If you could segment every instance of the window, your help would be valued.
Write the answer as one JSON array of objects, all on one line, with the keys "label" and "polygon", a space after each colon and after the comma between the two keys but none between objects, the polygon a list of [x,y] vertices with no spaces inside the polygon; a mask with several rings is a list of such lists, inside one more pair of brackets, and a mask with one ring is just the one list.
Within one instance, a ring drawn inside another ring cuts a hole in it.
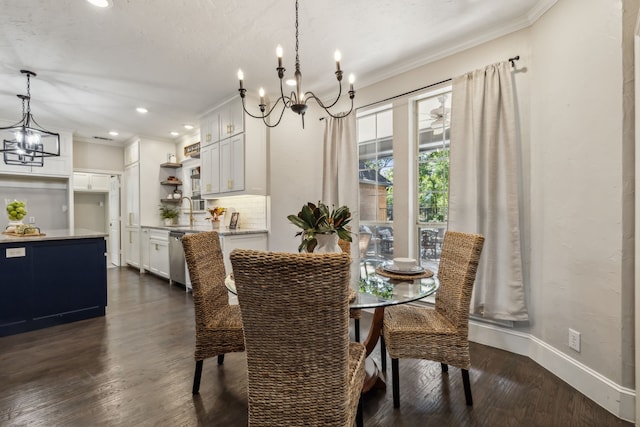
[{"label": "window", "polygon": [[369,243],[361,251],[361,258],[373,257],[389,259],[393,258],[393,125],[393,112],[390,104],[382,107],[359,114],[357,118],[358,151],[359,155],[360,231],[361,239],[368,239]]},{"label": "window", "polygon": [[447,226],[448,214],[449,166],[450,124],[451,87],[445,90],[416,101],[416,107],[417,117],[416,121],[417,149],[417,232],[421,265],[432,270],[437,271],[445,231]]}]

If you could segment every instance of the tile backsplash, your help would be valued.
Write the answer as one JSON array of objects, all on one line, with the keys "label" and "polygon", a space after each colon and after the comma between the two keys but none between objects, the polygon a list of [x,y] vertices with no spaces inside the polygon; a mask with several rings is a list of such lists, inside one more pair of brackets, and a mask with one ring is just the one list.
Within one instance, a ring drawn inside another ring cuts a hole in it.
[{"label": "tile backsplash", "polygon": [[[264,196],[234,196],[207,201],[207,208],[220,207],[231,208],[240,213],[238,225],[238,228],[242,228],[263,229],[267,228],[267,198]],[[225,222],[229,222],[229,218],[225,218]]]}]

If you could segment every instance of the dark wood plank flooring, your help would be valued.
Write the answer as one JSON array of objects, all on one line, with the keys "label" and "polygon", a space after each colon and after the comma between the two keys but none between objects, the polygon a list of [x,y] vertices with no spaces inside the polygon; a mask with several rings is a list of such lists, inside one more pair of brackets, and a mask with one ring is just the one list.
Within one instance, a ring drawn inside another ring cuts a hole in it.
[{"label": "dark wood plank flooring", "polygon": [[[246,361],[244,353],[228,354],[222,367],[214,360],[205,360],[200,395],[192,396],[194,325],[192,298],[184,290],[150,274],[140,275],[131,268],[109,269],[109,303],[106,316],[28,333],[0,338],[0,426],[247,426]],[[475,406],[465,406],[460,372],[453,367],[444,375],[439,364],[426,361],[400,360],[402,408],[393,410],[391,388],[370,392],[364,400],[366,426],[632,426],[609,413],[527,358],[474,343],[471,348],[473,365],[470,374]],[[364,337],[370,316],[364,313],[361,328]],[[390,383],[390,362],[387,375]],[[374,357],[379,361],[379,350]]]}]

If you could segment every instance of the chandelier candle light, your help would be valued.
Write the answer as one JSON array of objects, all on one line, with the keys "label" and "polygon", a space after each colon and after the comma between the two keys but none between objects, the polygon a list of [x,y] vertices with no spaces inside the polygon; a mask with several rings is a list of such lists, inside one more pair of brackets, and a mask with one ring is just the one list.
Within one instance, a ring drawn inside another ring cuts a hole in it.
[{"label": "chandelier candle light", "polygon": [[48,131],[42,128],[35,120],[31,114],[30,105],[30,77],[35,77],[37,73],[27,70],[20,70],[27,78],[27,95],[17,95],[22,101],[22,118],[19,122],[12,126],[6,127],[0,127],[0,131],[3,135],[3,146],[0,150],[3,154],[5,164],[11,165],[34,166],[42,167],[44,163],[43,157],[60,156],[60,149],[59,134]]},{"label": "chandelier candle light", "polygon": [[[340,67],[341,55],[339,51],[335,52],[336,69],[335,74],[338,81],[339,90],[336,99],[331,103],[328,106],[311,91],[303,92],[302,85],[302,76],[299,55],[298,12],[298,0],[296,0],[295,7],[295,50],[296,54],[295,63],[295,74],[294,72],[296,90],[291,92],[289,96],[284,95],[283,80],[286,71],[282,64],[283,62],[283,48],[278,44],[276,51],[278,62],[278,66],[276,69],[280,85],[280,95],[271,108],[266,112],[265,92],[263,88],[259,88],[259,95],[260,99],[259,108],[262,115],[255,115],[250,113],[245,106],[245,98],[246,90],[243,86],[244,75],[242,70],[238,70],[239,90],[244,111],[250,116],[254,118],[262,119],[265,125],[269,127],[274,127],[278,125],[283,117],[284,111],[288,108],[302,117],[302,125],[304,129],[304,116],[307,109],[307,102],[312,99],[332,117],[337,118],[347,117],[353,110],[353,101],[355,94],[353,83],[355,79],[352,73],[349,77],[350,88],[348,92],[351,103],[351,109],[347,112],[334,114],[330,110],[340,100],[342,93],[342,79],[343,73]],[[279,117],[275,123],[271,124],[267,119],[274,111],[281,101],[282,104]]]}]

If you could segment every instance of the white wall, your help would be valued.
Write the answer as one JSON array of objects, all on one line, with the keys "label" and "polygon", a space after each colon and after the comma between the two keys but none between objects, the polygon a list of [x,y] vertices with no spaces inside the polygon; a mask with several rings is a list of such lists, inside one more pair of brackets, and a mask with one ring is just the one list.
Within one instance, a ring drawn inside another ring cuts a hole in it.
[{"label": "white wall", "polygon": [[303,130],[300,117],[290,111],[286,112],[280,125],[270,130],[271,163],[270,168],[271,172],[270,181],[271,186],[270,209],[271,232],[269,238],[269,249],[273,251],[296,252],[300,240],[294,236],[299,229],[291,224],[287,219],[288,214],[297,214],[303,205],[309,201],[316,202],[321,199],[322,191],[322,180],[323,142],[324,122],[319,120],[320,116],[317,105],[311,103],[305,117],[305,126]]},{"label": "white wall", "polygon": [[[621,340],[622,232],[622,49],[622,18],[620,1],[594,0],[587,3],[576,0],[564,0],[557,3],[532,29],[532,42],[531,141],[531,190],[533,211],[531,217],[531,295],[538,309],[531,328],[534,335],[619,384],[632,385],[632,375],[622,378]],[[567,348],[568,327],[582,333],[582,350],[579,354]]]},{"label": "white wall", "polygon": [[108,233],[108,214],[107,210],[108,206],[108,193],[75,193],[74,198],[74,227],[92,230]]},{"label": "white wall", "polygon": [[[516,55],[521,55],[514,76],[520,127],[525,200],[523,204],[525,275],[531,322],[503,332],[525,338],[533,350],[523,352],[557,373],[542,357],[534,357],[535,351],[550,355],[546,360],[562,360],[561,367],[569,365],[576,368],[563,378],[580,390],[581,375],[592,378],[606,389],[602,398],[589,396],[618,415],[628,410],[614,394],[631,395],[626,387],[633,387],[633,345],[630,336],[632,313],[623,312],[624,296],[633,294],[633,270],[623,261],[631,256],[628,243],[629,217],[623,211],[629,204],[632,171],[624,170],[623,123],[622,2],[607,0],[560,0],[531,27],[358,90],[357,105],[364,105],[455,76]],[[286,215],[297,211],[303,202],[316,199],[321,191],[322,127],[307,118],[307,129],[301,131],[298,119],[290,115],[271,133],[272,227],[270,250],[295,250],[294,227],[288,224]],[[578,353],[568,348],[568,327],[582,333],[582,351]],[[411,139],[405,131],[394,143],[406,150]],[[409,212],[398,206],[396,220]],[[627,0],[626,5],[637,10],[639,2]],[[397,111],[404,114],[406,105],[398,101]],[[619,407],[606,402],[613,395]]]},{"label": "white wall", "polygon": [[110,171],[123,171],[123,159],[124,147],[110,145],[99,143],[92,143],[80,140],[73,140],[73,170],[90,170],[95,171],[99,170]]}]

